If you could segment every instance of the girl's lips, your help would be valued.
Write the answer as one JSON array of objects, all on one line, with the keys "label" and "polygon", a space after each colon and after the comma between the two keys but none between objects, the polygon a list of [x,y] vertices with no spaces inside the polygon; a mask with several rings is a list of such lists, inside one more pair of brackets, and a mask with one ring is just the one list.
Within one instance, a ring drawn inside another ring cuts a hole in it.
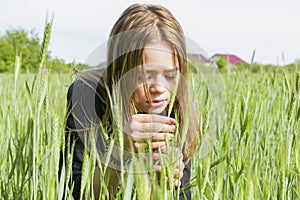
[{"label": "girl's lips", "polygon": [[160,107],[158,106],[162,106],[168,101],[165,99],[161,99],[163,100],[153,100],[152,102],[148,101],[146,102],[152,105],[153,106]]}]

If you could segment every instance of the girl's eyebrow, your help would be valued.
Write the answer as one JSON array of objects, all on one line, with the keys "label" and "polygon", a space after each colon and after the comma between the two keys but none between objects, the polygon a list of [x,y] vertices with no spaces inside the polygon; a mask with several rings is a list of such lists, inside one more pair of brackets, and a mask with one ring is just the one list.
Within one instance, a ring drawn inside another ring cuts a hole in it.
[{"label": "girl's eyebrow", "polygon": [[[167,72],[168,73],[172,72],[176,72],[178,71],[174,69],[170,69],[168,70],[163,70],[163,72]],[[154,73],[160,70],[147,70],[144,72],[149,73]]]},{"label": "girl's eyebrow", "polygon": [[177,70],[175,69],[172,69],[168,70],[164,70],[164,72],[177,72]]}]

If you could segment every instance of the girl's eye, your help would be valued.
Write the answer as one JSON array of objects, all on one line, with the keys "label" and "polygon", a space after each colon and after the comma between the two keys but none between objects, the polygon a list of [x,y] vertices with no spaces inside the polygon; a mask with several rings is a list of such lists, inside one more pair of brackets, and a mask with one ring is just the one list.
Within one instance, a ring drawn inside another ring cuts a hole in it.
[{"label": "girl's eye", "polygon": [[138,78],[138,81],[143,81],[143,76],[138,76],[137,80]]},{"label": "girl's eye", "polygon": [[169,74],[164,76],[166,77],[166,78],[171,80],[174,79],[175,79],[176,75],[177,74]]},{"label": "girl's eye", "polygon": [[[138,76],[138,81],[144,81],[144,77],[142,76]],[[146,75],[146,79],[149,80],[153,77],[150,75]]]}]

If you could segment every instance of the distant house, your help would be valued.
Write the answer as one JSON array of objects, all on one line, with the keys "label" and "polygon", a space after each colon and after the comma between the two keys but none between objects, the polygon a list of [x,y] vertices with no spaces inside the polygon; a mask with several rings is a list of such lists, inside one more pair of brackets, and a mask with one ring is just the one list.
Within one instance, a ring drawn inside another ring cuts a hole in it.
[{"label": "distant house", "polygon": [[216,54],[214,55],[210,58],[216,65],[216,63],[221,57],[225,58],[228,62],[227,67],[226,66],[227,70],[228,73],[232,72],[232,68],[238,64],[239,63],[247,63],[247,62],[235,55],[231,54]]},{"label": "distant house", "polygon": [[232,54],[216,54],[214,55],[210,58],[210,59],[215,62],[221,57],[225,58],[228,62],[228,64],[233,65],[235,65],[239,63],[248,63],[246,62],[237,56]]}]

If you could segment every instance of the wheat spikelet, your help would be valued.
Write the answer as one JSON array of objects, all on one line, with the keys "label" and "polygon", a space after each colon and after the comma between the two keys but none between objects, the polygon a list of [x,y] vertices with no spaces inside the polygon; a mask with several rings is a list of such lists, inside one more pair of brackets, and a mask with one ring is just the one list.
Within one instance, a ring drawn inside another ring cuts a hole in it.
[{"label": "wheat spikelet", "polygon": [[[41,46],[40,53],[39,58],[40,56],[40,66],[39,64],[40,69],[44,67],[45,67],[45,62],[46,62],[48,46],[50,41],[51,32],[53,17],[52,17],[51,21],[46,23],[44,31],[44,35],[43,40]],[[47,21],[47,19],[45,20]]]}]

